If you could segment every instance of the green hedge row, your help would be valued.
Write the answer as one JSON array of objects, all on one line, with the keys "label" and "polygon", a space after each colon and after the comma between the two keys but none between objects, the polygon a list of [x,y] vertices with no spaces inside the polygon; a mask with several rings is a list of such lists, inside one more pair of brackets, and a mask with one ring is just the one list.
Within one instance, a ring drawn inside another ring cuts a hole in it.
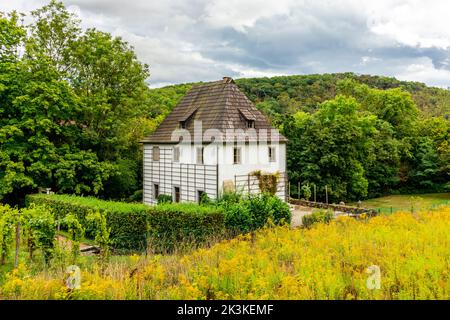
[{"label": "green hedge row", "polygon": [[133,204],[121,202],[106,201],[91,197],[85,197],[65,195],[56,195],[36,194],[34,195],[28,195],[26,199],[27,204],[34,203],[37,205],[47,205],[51,207],[57,219],[61,219],[69,213],[75,214],[80,222],[86,227],[86,236],[92,236],[92,230],[86,220],[87,215],[91,212],[98,211],[107,213],[107,222],[108,226],[111,230],[110,238],[112,243],[112,247],[119,249],[142,250],[146,249],[147,232],[148,234],[147,223],[149,206],[142,204]]},{"label": "green hedge row", "polygon": [[171,252],[177,249],[181,249],[180,246],[195,246],[207,243],[209,241],[222,238],[225,233],[225,227],[224,216],[220,207],[212,206],[201,206],[191,203],[165,203],[151,207],[149,218],[150,247],[157,252]]},{"label": "green hedge row", "polygon": [[222,237],[225,230],[224,217],[220,208],[213,206],[202,206],[192,203],[165,203],[155,206],[101,200],[96,198],[65,195],[56,195],[37,194],[26,196],[27,204],[46,205],[52,208],[56,219],[61,219],[69,213],[74,213],[86,229],[86,237],[93,236],[93,231],[86,220],[86,216],[93,211],[107,212],[107,223],[111,231],[110,238],[115,249],[144,250],[150,245],[152,249],[158,252],[172,251],[177,247],[198,245],[203,244],[213,238]]},{"label": "green hedge row", "polygon": [[219,202],[201,205],[193,203],[161,203],[156,206],[100,200],[96,198],[65,195],[56,195],[36,194],[27,196],[27,204],[46,205],[51,207],[57,219],[62,219],[69,213],[74,213],[86,229],[86,237],[92,237],[94,231],[86,220],[87,215],[91,212],[98,211],[107,213],[107,225],[111,230],[110,238],[113,248],[143,251],[150,246],[155,252],[170,252],[187,246],[191,247],[204,244],[212,240],[222,238],[226,233],[230,235],[248,232],[263,227],[269,220],[276,224],[290,223],[291,213],[287,204],[277,197],[266,194],[244,197],[234,194],[225,195]]}]

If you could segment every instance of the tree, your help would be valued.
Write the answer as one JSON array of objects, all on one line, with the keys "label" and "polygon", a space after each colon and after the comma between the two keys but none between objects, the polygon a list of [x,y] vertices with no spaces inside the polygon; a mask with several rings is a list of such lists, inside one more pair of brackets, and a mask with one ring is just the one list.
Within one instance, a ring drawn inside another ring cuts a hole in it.
[{"label": "tree", "polygon": [[289,175],[295,182],[299,179],[304,183],[313,183],[318,186],[319,196],[324,194],[325,185],[327,185],[330,198],[334,200],[347,199],[354,199],[367,196],[368,190],[368,181],[365,174],[363,163],[367,154],[371,155],[372,150],[367,147],[371,145],[373,135],[377,133],[376,126],[376,116],[358,113],[359,105],[353,98],[339,96],[335,99],[322,103],[315,114],[311,115],[304,113],[297,113],[285,123],[283,127],[284,134],[289,138],[288,150],[289,154],[288,163]]},{"label": "tree", "polygon": [[[81,31],[78,19],[66,9],[62,3],[52,0],[48,5],[32,12],[33,23],[27,27],[18,26],[19,15],[0,16],[1,38],[2,39],[0,69],[0,199],[14,203],[23,202],[23,195],[39,187],[50,187],[61,192],[115,196],[105,192],[105,186],[118,183],[122,177],[131,183],[124,196],[131,194],[140,187],[139,173],[142,155],[138,143],[144,134],[154,129],[154,124],[141,110],[140,101],[146,97],[148,89],[144,81],[148,76],[148,68],[137,60],[132,47],[120,39],[96,30]],[[20,47],[26,50],[19,56]],[[129,168],[134,172],[127,175]]]}]

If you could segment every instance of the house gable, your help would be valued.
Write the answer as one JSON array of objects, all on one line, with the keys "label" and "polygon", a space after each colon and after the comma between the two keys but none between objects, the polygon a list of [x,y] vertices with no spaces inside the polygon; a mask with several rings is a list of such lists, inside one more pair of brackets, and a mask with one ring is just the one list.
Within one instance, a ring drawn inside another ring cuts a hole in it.
[{"label": "house gable", "polygon": [[[263,129],[267,130],[270,139],[270,132],[273,128],[267,119],[241,91],[231,78],[226,77],[222,80],[196,85],[185,95],[169,115],[165,119],[153,134],[145,138],[142,143],[175,143],[179,141],[172,141],[172,133],[180,128],[188,130],[192,138],[194,137],[194,125],[195,121],[201,121],[202,127],[202,133],[209,129],[219,130],[224,135],[230,129],[240,129],[245,131],[249,128],[253,128],[257,130]],[[287,139],[279,133],[279,141],[284,143]]]}]

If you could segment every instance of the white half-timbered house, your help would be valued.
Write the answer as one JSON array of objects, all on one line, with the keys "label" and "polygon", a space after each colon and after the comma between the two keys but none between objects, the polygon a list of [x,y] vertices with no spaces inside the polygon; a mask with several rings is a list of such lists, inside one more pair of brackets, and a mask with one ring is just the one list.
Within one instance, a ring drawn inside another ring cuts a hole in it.
[{"label": "white half-timbered house", "polygon": [[276,194],[282,199],[286,199],[286,138],[270,125],[267,119],[241,91],[231,78],[225,77],[223,80],[195,85],[183,98],[152,135],[143,139],[144,157],[143,161],[144,191],[144,203],[155,204],[160,194],[170,195],[174,202],[187,201],[198,202],[204,192],[212,199],[217,199],[225,190],[234,190],[245,193],[259,192],[259,181],[253,172],[258,171],[275,174],[279,177]]}]

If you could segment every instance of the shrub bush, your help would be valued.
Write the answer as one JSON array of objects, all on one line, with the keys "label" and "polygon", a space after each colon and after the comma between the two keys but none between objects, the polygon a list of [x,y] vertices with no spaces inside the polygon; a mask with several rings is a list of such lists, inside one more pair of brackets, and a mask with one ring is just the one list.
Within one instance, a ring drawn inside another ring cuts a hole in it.
[{"label": "shrub bush", "polygon": [[162,194],[158,196],[157,201],[158,204],[168,203],[172,203],[172,197],[170,195]]},{"label": "shrub bush", "polygon": [[225,220],[225,225],[230,233],[233,235],[241,233],[245,233],[251,231],[253,227],[253,221],[251,213],[249,207],[244,203],[240,202],[222,203],[222,207],[224,212]]},{"label": "shrub bush", "polygon": [[270,219],[274,224],[279,225],[284,223],[289,224],[291,221],[291,213],[288,205],[277,196],[266,193],[244,197],[234,193],[227,193],[218,202],[219,206],[222,207],[225,215],[225,221],[226,227],[232,231],[245,233],[263,227]]},{"label": "shrub bush", "polygon": [[56,219],[63,219],[67,214],[71,213],[75,214],[77,218],[86,230],[86,236],[92,238],[95,236],[93,227],[86,219],[89,213],[97,211],[106,213],[107,217],[107,224],[111,231],[110,239],[112,247],[118,249],[141,250],[145,250],[146,246],[147,226],[147,218],[150,207],[143,204],[126,203],[122,202],[106,201],[91,197],[85,197],[65,195],[56,195],[37,194],[27,196],[27,204],[34,203],[38,205],[42,204],[50,206],[53,210]]},{"label": "shrub bush", "polygon": [[263,227],[268,222],[269,218],[274,224],[279,225],[285,223],[290,223],[291,219],[291,213],[288,205],[284,202],[278,197],[274,195],[264,193],[259,195],[252,195],[248,198],[247,202],[250,210],[253,221],[253,229],[257,229]]},{"label": "shrub bush", "polygon": [[221,209],[215,206],[202,206],[192,203],[174,203],[170,204],[161,204],[150,208],[149,227],[149,243],[151,248],[157,252],[171,252],[180,247],[180,245],[196,246],[204,244],[213,239],[222,237],[225,231],[224,216]]},{"label": "shrub bush", "polygon": [[310,214],[306,215],[302,217],[302,225],[307,228],[310,228],[313,224],[318,223],[328,223],[332,220],[334,219],[334,213],[330,210],[317,210]]}]

